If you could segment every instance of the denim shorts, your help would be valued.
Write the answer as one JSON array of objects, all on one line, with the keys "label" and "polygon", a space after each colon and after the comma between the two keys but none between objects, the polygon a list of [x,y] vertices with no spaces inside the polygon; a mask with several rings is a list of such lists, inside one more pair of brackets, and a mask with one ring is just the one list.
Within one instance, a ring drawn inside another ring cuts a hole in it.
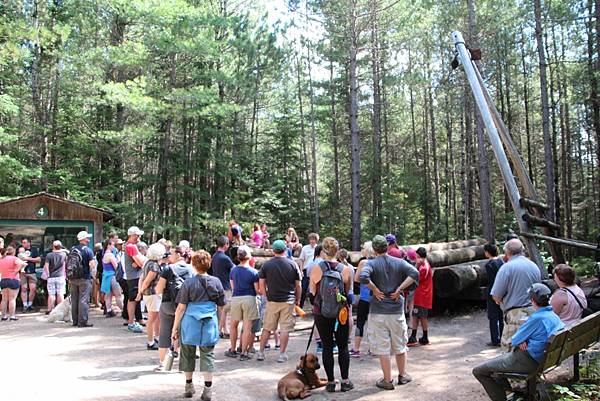
[{"label": "denim shorts", "polygon": [[16,279],[11,279],[5,278],[0,280],[0,289],[7,289],[18,290],[20,287],[20,280]]}]

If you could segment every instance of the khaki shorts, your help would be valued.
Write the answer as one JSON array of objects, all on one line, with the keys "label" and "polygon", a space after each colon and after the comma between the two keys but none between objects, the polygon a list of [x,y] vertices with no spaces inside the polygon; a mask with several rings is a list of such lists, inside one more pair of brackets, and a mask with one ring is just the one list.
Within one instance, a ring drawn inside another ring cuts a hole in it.
[{"label": "khaki shorts", "polygon": [[32,284],[37,284],[37,275],[34,273],[22,273],[21,272],[20,277],[21,286],[27,285],[29,281],[30,286]]},{"label": "khaki shorts", "polygon": [[143,298],[145,304],[148,311],[149,312],[159,312],[160,308],[161,300],[161,296],[157,295],[144,295]]},{"label": "khaki shorts", "polygon": [[407,328],[405,316],[402,312],[401,314],[370,314],[368,328],[368,341],[371,352],[377,355],[396,355],[405,353],[408,349],[406,345],[408,340],[407,333]]},{"label": "khaki shorts", "polygon": [[516,333],[519,328],[528,318],[534,311],[532,307],[527,307],[523,308],[518,308],[512,309],[504,314],[504,326],[501,339],[501,345],[503,350],[508,352],[512,351],[512,336]]},{"label": "khaki shorts", "polygon": [[295,318],[293,315],[294,305],[293,303],[279,302],[274,302],[268,301],[265,311],[263,325],[263,330],[272,331],[276,331],[279,324],[279,329],[282,331],[289,332],[293,331],[295,326]]},{"label": "khaki shorts", "polygon": [[257,301],[255,296],[237,296],[231,298],[231,307],[230,316],[231,320],[240,321],[250,321],[257,320],[259,317]]}]

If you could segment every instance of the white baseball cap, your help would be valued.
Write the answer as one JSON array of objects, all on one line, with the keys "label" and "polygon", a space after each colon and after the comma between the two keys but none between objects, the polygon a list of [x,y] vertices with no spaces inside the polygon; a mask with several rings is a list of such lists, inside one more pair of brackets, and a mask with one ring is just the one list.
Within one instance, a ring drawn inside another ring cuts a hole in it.
[{"label": "white baseball cap", "polygon": [[78,241],[82,241],[84,239],[93,237],[92,236],[92,234],[90,234],[86,231],[80,231],[77,235],[77,239]]},{"label": "white baseball cap", "polygon": [[128,236],[135,235],[140,236],[144,234],[144,231],[140,230],[137,226],[133,226],[129,228],[127,232]]},{"label": "white baseball cap", "polygon": [[181,240],[179,243],[178,247],[183,248],[189,249],[190,248],[190,244],[189,241],[185,240]]},{"label": "white baseball cap", "polygon": [[54,248],[62,248],[62,244],[60,240],[56,240],[52,242],[54,243],[52,244]]}]

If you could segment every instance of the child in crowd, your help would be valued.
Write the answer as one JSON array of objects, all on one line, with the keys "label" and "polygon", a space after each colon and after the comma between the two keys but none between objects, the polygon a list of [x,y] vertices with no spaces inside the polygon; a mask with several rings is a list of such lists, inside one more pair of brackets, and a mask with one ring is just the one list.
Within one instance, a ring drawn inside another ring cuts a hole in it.
[{"label": "child in crowd", "polygon": [[[432,307],[433,293],[433,272],[426,258],[428,253],[425,248],[421,247],[417,249],[416,266],[419,272],[419,280],[418,285],[415,291],[414,301],[414,305],[411,324],[412,332],[407,344],[409,346],[414,346],[418,344],[423,345],[429,344],[428,335],[428,314]],[[417,342],[416,338],[419,322],[423,331],[423,335]]]}]

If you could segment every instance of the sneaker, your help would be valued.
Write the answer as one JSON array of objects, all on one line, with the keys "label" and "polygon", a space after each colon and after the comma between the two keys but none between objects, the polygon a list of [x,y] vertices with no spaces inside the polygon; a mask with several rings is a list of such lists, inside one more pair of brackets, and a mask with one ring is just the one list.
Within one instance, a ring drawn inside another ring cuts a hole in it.
[{"label": "sneaker", "polygon": [[412,377],[409,375],[405,373],[404,375],[398,375],[398,385],[403,385],[408,383],[412,381]]},{"label": "sneaker", "polygon": [[116,316],[116,313],[115,312],[111,310],[112,311],[108,311],[105,316],[107,318],[111,318]]},{"label": "sneaker", "polygon": [[127,330],[133,333],[143,333],[143,330],[141,326],[137,323],[132,323],[134,324],[128,324],[127,326]]},{"label": "sneaker", "polygon": [[93,324],[85,323],[83,324],[79,324],[78,327],[81,328],[89,328],[94,326]]},{"label": "sneaker", "polygon": [[419,340],[419,344],[422,345],[428,345],[429,343],[429,342],[428,338],[422,337]]},{"label": "sneaker", "polygon": [[350,351],[350,356],[354,358],[360,358],[361,356],[360,351],[356,351],[353,349],[351,350]]},{"label": "sneaker", "polygon": [[341,390],[342,392],[346,392],[352,390],[354,387],[353,383],[350,381],[349,381],[346,383],[342,382],[341,385]]},{"label": "sneaker", "polygon": [[408,340],[407,345],[407,346],[412,347],[418,345],[418,342],[416,338],[411,336]]},{"label": "sneaker", "polygon": [[185,386],[184,397],[187,398],[192,398],[195,393],[195,389],[193,383],[186,383]]},{"label": "sneaker", "polygon": [[289,358],[288,357],[287,353],[280,353],[278,359],[277,357],[277,362],[279,363],[283,363],[287,362]]},{"label": "sneaker", "polygon": [[486,346],[493,347],[500,347],[501,345],[501,343],[488,342],[487,341]]},{"label": "sneaker", "polygon": [[317,353],[321,353],[323,352],[323,348],[322,343],[318,342],[317,341],[316,351]]},{"label": "sneaker", "polygon": [[257,353],[257,349],[253,347],[252,347],[248,349],[248,353],[252,354],[256,354]]},{"label": "sneaker", "polygon": [[376,382],[376,387],[377,387],[384,390],[394,390],[394,386],[393,381],[387,381],[383,378]]},{"label": "sneaker", "polygon": [[155,372],[165,372],[165,368],[163,364],[162,363],[158,363],[160,364],[152,370]]},{"label": "sneaker", "polygon": [[18,321],[18,318],[17,318],[13,316],[14,317],[10,317],[9,320],[12,321]]},{"label": "sneaker", "polygon": [[0,320],[2,321],[6,321],[10,318],[6,317],[2,317]]},{"label": "sneaker", "polygon": [[158,350],[158,344],[155,342],[154,341],[151,345],[147,344],[147,350]]},{"label": "sneaker", "polygon": [[265,346],[265,349],[270,349],[271,347],[271,346],[268,342]]},{"label": "sneaker", "polygon": [[265,356],[263,351],[258,351],[256,355],[256,360],[259,361],[263,361],[265,360]]},{"label": "sneaker", "polygon": [[212,387],[204,387],[203,392],[200,398],[203,401],[211,401],[212,397]]},{"label": "sneaker", "polygon": [[225,351],[224,355],[231,358],[235,358],[239,357],[239,353],[230,349],[226,350],[228,351]]},{"label": "sneaker", "polygon": [[275,350],[279,350],[280,348],[280,344],[276,344],[275,346]]},{"label": "sneaker", "polygon": [[243,362],[243,361],[247,361],[253,359],[251,358],[253,357],[248,354],[241,354],[239,358],[239,360]]},{"label": "sneaker", "polygon": [[326,386],[326,391],[329,392],[335,392],[336,385],[335,382],[328,382]]}]

